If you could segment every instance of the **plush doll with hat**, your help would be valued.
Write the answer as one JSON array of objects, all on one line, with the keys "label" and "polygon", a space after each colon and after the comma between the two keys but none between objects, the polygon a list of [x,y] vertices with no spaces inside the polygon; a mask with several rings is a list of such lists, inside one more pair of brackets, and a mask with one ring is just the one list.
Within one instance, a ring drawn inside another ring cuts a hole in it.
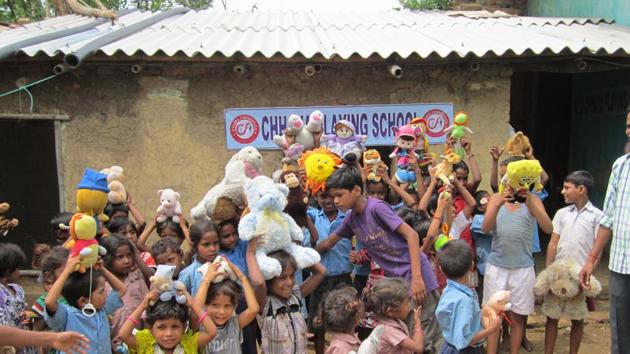
[{"label": "plush doll with hat", "polygon": [[361,157],[361,152],[365,150],[365,146],[364,144],[367,140],[367,136],[365,135],[356,134],[356,130],[354,125],[351,121],[345,120],[339,120],[334,127],[335,134],[322,135],[322,145],[326,147],[334,153],[343,158],[343,160],[352,163]]},{"label": "plush doll with hat", "polygon": [[126,202],[127,198],[127,194],[126,189],[123,183],[125,179],[124,172],[123,168],[119,166],[112,166],[99,171],[107,176],[108,187],[110,191],[108,194],[108,199],[109,203],[114,204],[121,204]]},{"label": "plush doll with hat", "polygon": [[[185,293],[186,287],[182,282],[172,279],[176,267],[169,265],[158,265],[154,275],[150,277],[151,287],[152,290],[156,290],[159,294],[159,301],[169,301],[173,298],[175,298],[176,302],[180,304],[185,304],[187,301]],[[151,307],[155,303],[150,303]]]},{"label": "plush doll with hat", "polygon": [[288,135],[294,137],[294,143],[298,143],[302,145],[305,151],[313,149],[316,145],[314,135],[322,132],[322,129],[324,121],[324,116],[322,112],[316,110],[310,114],[308,123],[305,125],[303,120],[299,115],[293,114],[290,115],[287,121],[287,128],[284,130],[283,135],[275,135],[273,138],[273,142],[283,150],[285,150],[289,148],[291,144],[289,143],[290,139],[286,139]]},{"label": "plush doll with hat", "polygon": [[77,212],[96,217],[100,222],[106,222],[109,218],[104,214],[104,210],[107,204],[109,190],[107,182],[107,175],[89,168],[86,168],[83,176],[77,187],[76,197],[77,205]]},{"label": "plush doll with hat", "polygon": [[426,156],[432,155],[436,155],[430,153],[429,148],[429,141],[426,133],[428,129],[426,120],[421,117],[417,117],[413,119],[407,124],[416,129],[416,145],[415,150],[419,158],[418,164],[422,167],[427,165],[431,163],[432,159]]},{"label": "plush doll with hat", "polygon": [[397,157],[397,165],[396,178],[399,183],[412,183],[416,181],[416,175],[409,161],[411,156],[418,157],[414,150],[417,143],[417,128],[407,125],[400,127],[394,127],[395,134],[395,140],[396,146],[393,151],[389,156],[392,158]]},{"label": "plush doll with hat", "polygon": [[12,218],[14,219],[9,219],[4,216],[10,208],[10,204],[5,202],[6,203],[0,203],[0,236],[5,236],[8,232],[12,230],[19,225],[18,219]]},{"label": "plush doll with hat", "polygon": [[172,218],[173,222],[178,223],[180,222],[180,216],[182,215],[182,211],[180,203],[180,194],[169,188],[158,191],[158,195],[160,199],[160,205],[157,209],[156,216],[157,214],[156,221],[159,222],[163,222],[168,218]]},{"label": "plush doll with hat", "polygon": [[304,237],[302,230],[290,216],[282,211],[286,207],[289,190],[286,185],[273,182],[269,177],[259,176],[245,182],[245,190],[250,212],[241,219],[238,226],[238,233],[242,240],[249,241],[255,236],[259,237],[259,245],[256,251],[256,258],[264,279],[269,280],[281,274],[282,268],[280,264],[276,259],[268,257],[268,253],[282,249],[292,255],[300,269],[307,268],[320,261],[320,254],[313,249],[300,246]]}]

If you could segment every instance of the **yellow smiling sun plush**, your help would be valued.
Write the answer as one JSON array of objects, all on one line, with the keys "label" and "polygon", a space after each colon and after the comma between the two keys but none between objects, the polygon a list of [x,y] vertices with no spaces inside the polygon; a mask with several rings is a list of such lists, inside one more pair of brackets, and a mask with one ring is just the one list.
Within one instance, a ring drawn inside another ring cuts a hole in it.
[{"label": "yellow smiling sun plush", "polygon": [[333,172],[336,166],[341,165],[341,159],[326,148],[322,147],[309,151],[305,152],[299,160],[300,168],[304,169],[306,173],[306,189],[311,191],[311,195],[315,196],[320,190],[324,190],[326,181]]}]

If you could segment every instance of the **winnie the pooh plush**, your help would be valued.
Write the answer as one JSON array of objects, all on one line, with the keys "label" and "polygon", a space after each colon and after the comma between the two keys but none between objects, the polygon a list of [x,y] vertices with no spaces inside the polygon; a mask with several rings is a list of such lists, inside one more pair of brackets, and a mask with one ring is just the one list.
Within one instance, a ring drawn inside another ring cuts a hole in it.
[{"label": "winnie the pooh plush", "polygon": [[12,218],[14,219],[9,219],[4,216],[10,208],[10,204],[5,202],[6,203],[0,203],[0,236],[5,236],[8,232],[12,230],[19,225],[18,219]]},{"label": "winnie the pooh plush", "polygon": [[124,172],[123,168],[115,165],[104,169],[99,172],[107,175],[107,179],[108,187],[110,191],[108,194],[108,199],[109,203],[114,204],[121,204],[126,202],[127,198],[127,194],[126,189],[123,183],[125,179]]},{"label": "winnie the pooh plush", "polygon": [[180,203],[180,194],[169,188],[165,189],[159,190],[158,195],[160,199],[160,205],[157,209],[156,214],[157,215],[156,220],[158,222],[163,222],[168,218],[172,218],[173,222],[178,223],[180,222],[180,216],[182,215],[182,211]]},{"label": "winnie the pooh plush", "polygon": [[310,248],[305,248],[298,245],[302,243],[304,237],[302,230],[290,216],[283,212],[287,203],[287,197],[290,191],[286,185],[274,182],[267,176],[258,176],[245,182],[245,190],[250,212],[241,219],[238,226],[238,232],[241,239],[247,241],[251,240],[255,235],[259,237],[259,246],[256,252],[256,258],[263,276],[267,281],[281,274],[282,270],[280,263],[275,259],[268,257],[268,253],[282,249],[291,254],[300,269],[307,268],[320,261],[320,256],[318,252]]},{"label": "winnie the pooh plush", "polygon": [[107,175],[101,173],[89,168],[86,168],[83,176],[77,187],[76,197],[77,205],[77,212],[97,217],[98,221],[105,222],[109,219],[104,213],[104,210],[107,204],[109,189],[107,185]]},{"label": "winnie the pooh plush", "polygon": [[586,296],[595,297],[601,292],[601,283],[592,275],[590,279],[590,289],[586,290],[581,289],[580,285],[579,274],[581,268],[576,262],[571,259],[561,259],[555,261],[539,274],[537,277],[534,289],[535,295],[543,298],[542,313],[550,318],[557,319],[563,318],[573,320],[579,320],[586,319],[588,312],[586,301]]},{"label": "winnie the pooh plush", "polygon": [[106,249],[99,245],[96,239],[97,227],[97,222],[94,217],[83,213],[75,213],[71,219],[69,230],[71,236],[64,246],[70,250],[70,256],[81,255],[81,261],[74,270],[83,273],[88,269],[91,268],[97,263],[99,254],[106,255]]}]

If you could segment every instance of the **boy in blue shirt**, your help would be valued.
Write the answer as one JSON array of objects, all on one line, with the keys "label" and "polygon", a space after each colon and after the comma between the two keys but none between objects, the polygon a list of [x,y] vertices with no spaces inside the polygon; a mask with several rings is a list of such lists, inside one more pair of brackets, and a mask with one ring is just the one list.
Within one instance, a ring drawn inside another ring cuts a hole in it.
[{"label": "boy in blue shirt", "polygon": [[[45,298],[45,320],[47,325],[56,332],[69,331],[74,331],[84,334],[89,341],[90,348],[86,353],[91,354],[111,354],[110,328],[107,316],[111,314],[123,306],[121,298],[127,290],[123,282],[102,266],[100,271],[93,269],[89,269],[84,273],[74,273],[75,266],[80,262],[80,256],[69,257],[62,272],[56,280]],[[107,280],[113,289],[109,294],[105,294],[105,284]],[[58,303],[58,299],[62,294],[69,304]],[[92,316],[87,316],[91,306],[94,310]]]},{"label": "boy in blue shirt", "polygon": [[497,319],[487,328],[483,328],[481,322],[481,315],[478,298],[475,291],[469,285],[469,274],[474,271],[474,264],[471,249],[464,240],[450,240],[438,253],[439,266],[448,279],[435,313],[443,335],[444,341],[440,353],[444,354],[461,353],[483,353],[481,346],[481,341],[490,336],[496,336],[497,340],[501,327],[501,319]]}]

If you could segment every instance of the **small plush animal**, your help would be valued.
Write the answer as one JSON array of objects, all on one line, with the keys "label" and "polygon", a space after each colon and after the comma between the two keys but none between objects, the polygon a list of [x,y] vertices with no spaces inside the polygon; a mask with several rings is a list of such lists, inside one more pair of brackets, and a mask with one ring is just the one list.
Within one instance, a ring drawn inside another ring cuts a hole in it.
[{"label": "small plush animal", "polygon": [[102,170],[100,172],[107,175],[108,187],[110,191],[108,194],[108,199],[109,203],[114,204],[121,204],[126,202],[127,198],[127,194],[125,186],[123,185],[124,179],[125,181],[124,171],[122,167],[114,165],[114,166],[109,167]]},{"label": "small plush animal", "polygon": [[[175,298],[176,302],[180,304],[185,304],[187,301],[185,294],[186,288],[183,283],[172,279],[176,267],[168,265],[158,265],[154,275],[150,277],[151,287],[159,293],[159,301],[169,301],[173,298]],[[155,302],[151,301],[150,305],[153,306]]]},{"label": "small plush animal", "polygon": [[344,161],[353,162],[361,157],[361,152],[365,150],[365,146],[364,144],[367,140],[367,136],[365,135],[356,134],[356,130],[354,124],[347,120],[339,120],[334,127],[334,134],[322,135],[322,146],[326,147],[334,153],[341,157]]},{"label": "small plush animal", "polygon": [[481,313],[482,319],[482,324],[484,328],[488,328],[493,322],[497,320],[502,320],[498,317],[502,316],[505,312],[510,310],[512,305],[509,301],[511,295],[511,291],[502,291],[495,292],[490,298],[482,307]]},{"label": "small plush animal", "polygon": [[586,319],[588,312],[586,301],[586,296],[595,297],[601,292],[601,283],[593,276],[590,277],[590,288],[586,290],[581,289],[579,275],[581,268],[576,262],[571,259],[561,259],[555,261],[538,275],[536,281],[534,288],[535,295],[543,298],[542,313],[550,318],[557,319],[563,318],[571,320],[579,320]]},{"label": "small plush animal", "polygon": [[378,166],[381,164],[381,157],[378,151],[374,149],[369,149],[363,152],[363,163],[366,168],[368,168],[367,180],[372,181],[378,182],[382,179],[377,173]]},{"label": "small plush animal", "polygon": [[19,220],[14,218],[12,219],[8,219],[4,216],[10,208],[10,204],[5,202],[6,203],[0,203],[0,236],[5,236],[8,232],[12,230],[19,225]]},{"label": "small plush animal", "polygon": [[296,143],[284,150],[285,157],[282,160],[282,171],[299,171],[299,165],[298,161],[300,157],[304,151],[304,146],[298,143]]},{"label": "small plush animal", "polygon": [[80,263],[76,266],[75,270],[81,273],[85,273],[87,269],[91,268],[97,263],[99,254],[106,255],[106,249],[99,245],[96,239],[97,227],[97,222],[95,217],[81,213],[75,213],[71,219],[69,229],[70,237],[64,246],[70,250],[70,257],[81,255]]},{"label": "small plush animal", "polygon": [[168,217],[172,218],[173,222],[178,223],[180,222],[180,217],[182,213],[181,205],[179,201],[180,199],[180,194],[169,188],[160,190],[159,189],[158,194],[160,200],[160,205],[157,209],[156,214],[157,216],[156,221],[161,222],[165,221]]},{"label": "small plush animal", "polygon": [[324,190],[326,181],[333,172],[335,168],[341,164],[341,159],[335,154],[331,152],[325,147],[321,147],[310,151],[305,152],[299,160],[299,166],[305,170],[306,178],[305,188],[310,191],[312,196],[315,196],[320,190]]},{"label": "small plush animal", "polygon": [[532,148],[531,144],[528,137],[522,132],[520,131],[515,133],[512,137],[510,137],[506,144],[506,151],[508,155],[513,156],[524,157],[531,152]]},{"label": "small plush animal", "polygon": [[245,182],[245,191],[250,212],[241,218],[238,227],[238,232],[241,239],[248,242],[255,236],[259,237],[258,246],[256,252],[256,259],[265,280],[269,280],[281,274],[282,268],[280,264],[276,259],[268,257],[268,253],[282,249],[292,255],[300,269],[307,268],[320,261],[320,254],[313,249],[300,246],[304,237],[302,230],[290,216],[283,212],[286,206],[289,191],[286,185],[279,183],[275,183],[267,176],[258,176]]},{"label": "small plush animal", "polygon": [[279,180],[289,188],[289,193],[287,197],[287,205],[284,211],[292,217],[300,227],[306,227],[307,221],[308,198],[307,194],[302,187],[297,172],[289,171],[285,171],[280,176]]},{"label": "small plush animal", "polygon": [[324,121],[324,116],[322,112],[316,110],[310,114],[308,124],[305,125],[304,122],[300,116],[295,114],[290,115],[287,121],[287,127],[283,133],[283,135],[277,135],[273,137],[273,142],[284,150],[288,149],[290,146],[286,138],[287,134],[295,137],[295,143],[299,143],[303,146],[305,151],[313,149],[315,146],[314,134],[321,133]]},{"label": "small plush animal", "polygon": [[390,158],[397,157],[397,163],[396,178],[399,183],[412,183],[416,181],[416,175],[410,163],[410,156],[418,157],[414,150],[416,146],[417,142],[416,138],[418,133],[417,129],[409,125],[406,125],[399,128],[394,126],[395,138],[395,148],[389,156]]},{"label": "small plush animal", "polygon": [[235,274],[229,266],[224,256],[218,255],[212,263],[208,262],[199,267],[197,271],[201,273],[205,276],[208,269],[211,264],[219,264],[218,272],[219,274],[213,279],[213,283],[218,283],[228,278],[236,282],[238,279]]},{"label": "small plush animal", "polygon": [[453,125],[449,126],[444,130],[446,133],[451,132],[450,137],[455,140],[454,151],[462,158],[465,156],[465,152],[461,144],[461,140],[465,135],[467,133],[471,134],[475,133],[468,127],[469,120],[467,114],[463,112],[460,112],[455,115]]},{"label": "small plush animal", "polygon": [[435,166],[435,171],[436,177],[442,181],[444,185],[450,185],[454,177],[453,172],[453,165],[461,161],[461,157],[457,154],[449,150],[442,156],[443,161]]}]

